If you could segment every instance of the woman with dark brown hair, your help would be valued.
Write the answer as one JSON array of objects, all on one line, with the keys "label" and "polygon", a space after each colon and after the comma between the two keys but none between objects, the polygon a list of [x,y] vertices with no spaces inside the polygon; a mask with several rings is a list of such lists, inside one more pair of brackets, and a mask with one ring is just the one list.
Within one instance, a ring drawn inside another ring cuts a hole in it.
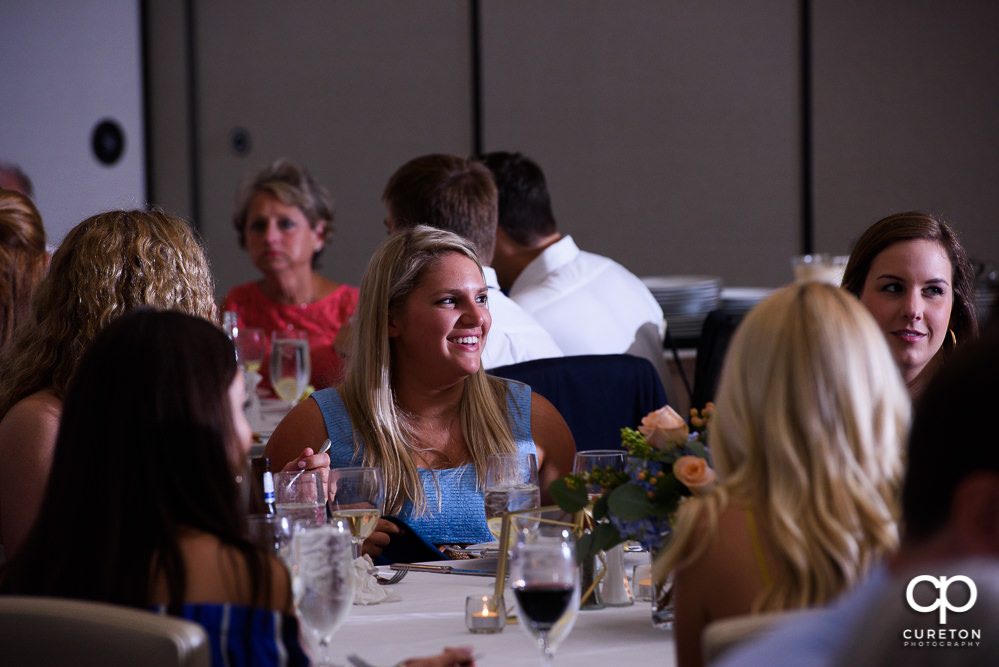
[{"label": "woman with dark brown hair", "polygon": [[845,270],[842,286],[859,298],[874,316],[886,338],[911,395],[915,397],[943,361],[957,345],[977,338],[978,328],[974,302],[974,270],[954,231],[942,219],[920,212],[906,212],[883,218],[870,227],[856,243]]}]

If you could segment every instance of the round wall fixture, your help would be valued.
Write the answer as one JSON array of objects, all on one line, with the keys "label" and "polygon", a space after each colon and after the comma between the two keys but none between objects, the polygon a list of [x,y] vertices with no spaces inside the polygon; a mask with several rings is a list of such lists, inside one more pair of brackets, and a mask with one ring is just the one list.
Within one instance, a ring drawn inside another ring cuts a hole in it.
[{"label": "round wall fixture", "polygon": [[230,146],[234,154],[238,156],[243,156],[249,153],[252,147],[252,143],[251,136],[248,130],[242,127],[237,126],[232,129],[229,136]]},{"label": "round wall fixture", "polygon": [[97,124],[92,132],[91,145],[95,156],[100,163],[110,166],[116,163],[121,157],[124,151],[125,139],[122,127],[115,119],[104,119]]}]

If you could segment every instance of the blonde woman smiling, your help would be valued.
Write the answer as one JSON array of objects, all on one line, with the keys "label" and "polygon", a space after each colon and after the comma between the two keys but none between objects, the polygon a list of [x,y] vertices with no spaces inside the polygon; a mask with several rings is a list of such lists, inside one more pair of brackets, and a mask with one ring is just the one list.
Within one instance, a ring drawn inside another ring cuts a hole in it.
[{"label": "blonde woman smiling", "polygon": [[701,634],[705,626],[716,619],[757,612],[794,609],[825,603],[856,584],[872,564],[897,545],[897,495],[902,465],[900,445],[906,436],[910,401],[882,333],[863,305],[844,290],[819,283],[801,283],[782,288],[748,314],[732,341],[723,369],[709,441],[719,481],[714,490],[682,505],[671,546],[657,566],[657,573],[674,572],[677,663],[685,667],[702,664]]},{"label": "blonde woman smiling", "polygon": [[[570,472],[575,451],[572,435],[561,416],[549,402],[522,384],[485,375],[480,360],[492,322],[482,268],[470,243],[455,234],[421,225],[394,233],[374,254],[362,280],[351,360],[343,386],[320,391],[294,409],[276,429],[265,450],[278,470],[306,444],[315,448],[328,436],[332,441],[331,466],[370,465],[382,467],[386,488],[386,514],[398,515],[428,541],[436,545],[477,543],[493,539],[485,521],[483,487],[486,457],[493,452],[529,452],[537,455],[542,500],[546,500],[548,483]],[[383,519],[377,532],[365,543],[365,551],[377,556],[397,529]]]}]

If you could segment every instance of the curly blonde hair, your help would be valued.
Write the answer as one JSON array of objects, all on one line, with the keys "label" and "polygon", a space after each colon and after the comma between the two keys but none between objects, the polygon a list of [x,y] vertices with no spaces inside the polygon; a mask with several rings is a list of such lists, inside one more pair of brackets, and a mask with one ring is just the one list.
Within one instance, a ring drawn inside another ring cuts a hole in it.
[{"label": "curly blonde hair", "polygon": [[53,256],[48,274],[37,287],[33,315],[19,327],[0,361],[0,419],[19,400],[44,388],[50,388],[60,400],[64,397],[68,384],[85,349],[96,334],[115,318],[136,307],[142,306],[181,311],[215,321],[214,284],[207,257],[193,230],[183,220],[159,211],[115,210],[89,217],[71,230]]},{"label": "curly blonde hair", "polygon": [[721,483],[710,493],[683,503],[670,547],[656,569],[661,574],[697,559],[714,537],[722,511],[734,500],[752,511],[763,533],[771,537],[776,564],[771,586],[755,601],[753,611],[790,609],[823,603],[857,584],[869,567],[898,544],[897,522],[902,468],[902,447],[908,432],[910,400],[882,333],[864,306],[845,290],[815,282],[786,286],[752,310],[738,329],[726,356],[709,437],[712,454]]},{"label": "curly blonde hair", "polygon": [[16,191],[0,189],[0,352],[9,344],[11,334],[19,322],[25,319],[30,309],[31,295],[34,288],[43,277],[47,267],[46,235],[40,214],[29,197]]}]

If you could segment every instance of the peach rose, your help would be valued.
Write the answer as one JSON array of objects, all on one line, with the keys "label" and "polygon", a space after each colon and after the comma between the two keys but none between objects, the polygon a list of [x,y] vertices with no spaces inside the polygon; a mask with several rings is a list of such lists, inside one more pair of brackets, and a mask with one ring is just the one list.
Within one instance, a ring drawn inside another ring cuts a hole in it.
[{"label": "peach rose", "polygon": [[637,430],[645,437],[647,442],[654,448],[662,450],[669,450],[676,446],[686,443],[689,432],[688,426],[677,412],[667,405],[645,416]]},{"label": "peach rose", "polygon": [[710,490],[714,484],[716,477],[714,470],[709,467],[706,460],[695,456],[682,456],[673,463],[673,471],[675,478],[696,494]]}]

